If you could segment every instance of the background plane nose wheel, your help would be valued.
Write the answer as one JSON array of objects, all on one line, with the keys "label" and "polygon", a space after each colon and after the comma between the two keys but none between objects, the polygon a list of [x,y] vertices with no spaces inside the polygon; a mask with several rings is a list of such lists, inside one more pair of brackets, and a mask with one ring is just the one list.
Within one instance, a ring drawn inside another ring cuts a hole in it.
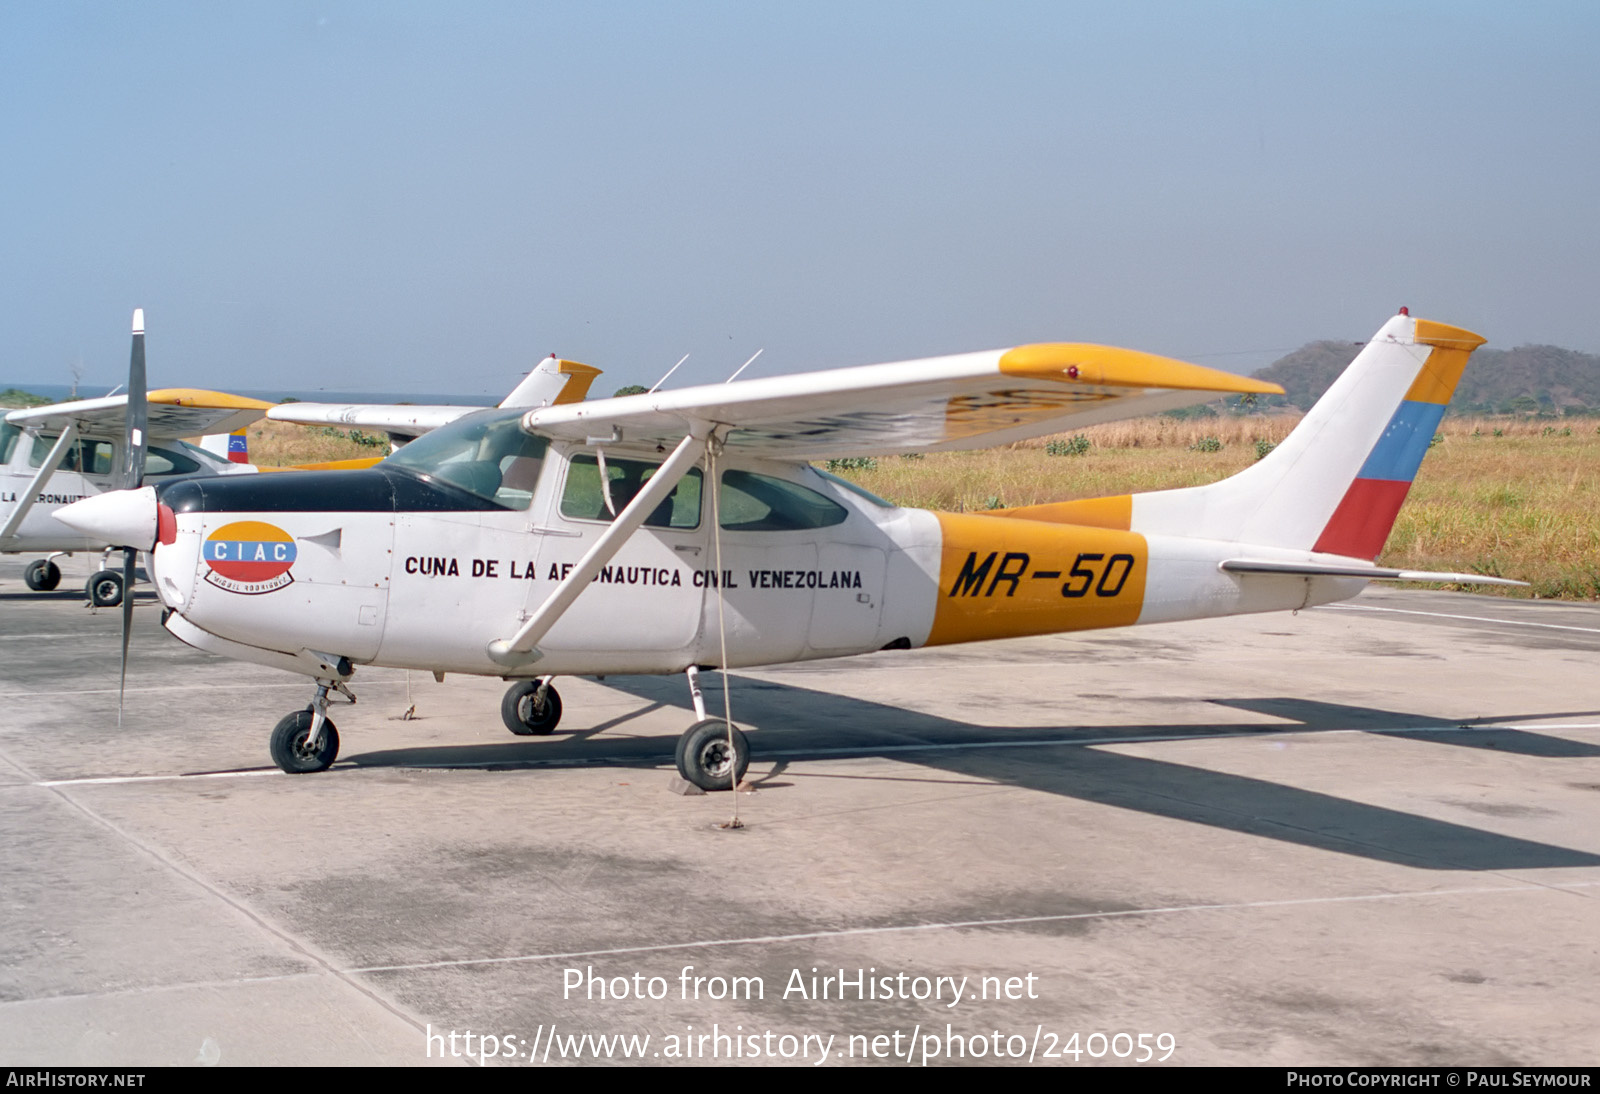
[{"label": "background plane nose wheel", "polygon": [[90,579],[87,585],[87,593],[92,604],[97,607],[114,607],[121,603],[124,593],[122,575],[112,570],[107,569],[95,573]]},{"label": "background plane nose wheel", "polygon": [[29,589],[36,591],[50,591],[58,586],[61,575],[59,567],[48,559],[40,559],[29,564],[24,573],[24,580]]},{"label": "background plane nose wheel", "polygon": [[723,719],[708,719],[692,725],[680,738],[676,751],[677,766],[681,776],[687,781],[706,791],[732,789],[745,774],[749,761],[749,746],[744,734],[736,727],[732,731],[733,750],[729,750],[729,729]]},{"label": "background plane nose wheel", "polygon": [[553,732],[560,720],[562,713],[562,703],[555,688],[546,684],[542,703],[538,702],[539,680],[525,680],[511,686],[504,695],[501,706],[502,719],[507,728],[515,735],[546,735]]},{"label": "background plane nose wheel", "polygon": [[311,709],[294,712],[282,719],[273,730],[270,740],[270,753],[275,763],[287,773],[296,774],[322,771],[331,765],[338,756],[339,739],[332,720],[324,719],[319,747],[313,749],[309,746],[308,739],[314,716]]}]

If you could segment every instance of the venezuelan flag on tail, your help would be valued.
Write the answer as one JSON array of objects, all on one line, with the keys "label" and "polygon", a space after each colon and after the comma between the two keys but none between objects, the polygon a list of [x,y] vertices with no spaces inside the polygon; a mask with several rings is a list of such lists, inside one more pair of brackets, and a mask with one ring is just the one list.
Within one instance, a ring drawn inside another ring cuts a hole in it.
[{"label": "venezuelan flag on tail", "polygon": [[1352,482],[1314,546],[1316,551],[1375,560],[1383,547],[1472,351],[1485,340],[1465,330],[1417,319],[1414,343],[1431,348],[1416,378]]},{"label": "venezuelan flag on tail", "polygon": [[241,428],[230,433],[209,434],[200,438],[200,446],[207,451],[224,458],[233,463],[248,464],[249,460],[246,428]]}]

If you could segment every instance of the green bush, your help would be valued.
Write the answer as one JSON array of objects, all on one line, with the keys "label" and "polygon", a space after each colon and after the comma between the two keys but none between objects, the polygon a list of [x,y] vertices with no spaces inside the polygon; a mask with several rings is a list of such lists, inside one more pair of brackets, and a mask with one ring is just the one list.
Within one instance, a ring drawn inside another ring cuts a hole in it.
[{"label": "green bush", "polygon": [[1076,434],[1068,439],[1054,439],[1047,443],[1045,450],[1048,456],[1078,456],[1086,454],[1092,446],[1090,441],[1084,434]]}]

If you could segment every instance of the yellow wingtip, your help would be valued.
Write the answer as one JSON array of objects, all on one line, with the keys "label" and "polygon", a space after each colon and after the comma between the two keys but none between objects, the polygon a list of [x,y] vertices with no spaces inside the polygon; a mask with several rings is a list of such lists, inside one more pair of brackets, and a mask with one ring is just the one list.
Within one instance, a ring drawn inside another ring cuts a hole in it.
[{"label": "yellow wingtip", "polygon": [[1039,343],[1015,347],[1002,355],[998,368],[1006,375],[1101,386],[1211,391],[1230,394],[1284,394],[1280,385],[1140,351],[1093,344],[1071,343]]},{"label": "yellow wingtip", "polygon": [[168,388],[151,391],[147,397],[147,401],[154,404],[220,409],[247,410],[266,410],[277,404],[238,395],[195,388]]}]

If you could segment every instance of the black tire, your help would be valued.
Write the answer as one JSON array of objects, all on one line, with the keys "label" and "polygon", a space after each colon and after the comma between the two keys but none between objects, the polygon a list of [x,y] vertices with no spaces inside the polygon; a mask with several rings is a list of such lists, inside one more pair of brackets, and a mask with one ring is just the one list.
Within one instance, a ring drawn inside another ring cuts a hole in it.
[{"label": "black tire", "polygon": [[501,706],[501,713],[504,724],[513,734],[521,736],[536,735],[547,735],[553,732],[561,718],[563,709],[559,695],[553,686],[547,688],[542,710],[535,712],[534,707],[534,695],[538,687],[538,680],[525,680],[512,685],[504,695]]},{"label": "black tire", "polygon": [[24,580],[30,590],[39,591],[52,591],[59,585],[61,574],[58,566],[46,558],[30,563],[25,569]]},{"label": "black tire", "polygon": [[325,719],[322,731],[321,747],[314,752],[306,747],[314,715],[309,709],[290,713],[278,723],[271,735],[269,749],[274,762],[286,773],[299,774],[319,772],[329,767],[336,759],[339,747],[339,739],[333,721]]},{"label": "black tire", "polygon": [[91,603],[97,607],[114,607],[120,605],[124,594],[122,574],[109,569],[97,572],[88,581],[86,591]]},{"label": "black tire", "polygon": [[687,781],[706,791],[731,790],[743,778],[749,763],[749,746],[744,734],[736,727],[732,728],[733,756],[728,754],[729,730],[727,723],[721,719],[707,719],[692,726],[680,737],[676,757],[679,773]]}]

